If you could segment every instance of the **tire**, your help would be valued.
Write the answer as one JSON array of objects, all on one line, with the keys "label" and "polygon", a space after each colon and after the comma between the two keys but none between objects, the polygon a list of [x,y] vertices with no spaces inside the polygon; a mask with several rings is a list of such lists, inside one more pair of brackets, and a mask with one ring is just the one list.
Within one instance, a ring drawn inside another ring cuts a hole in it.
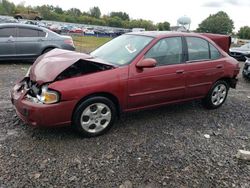
[{"label": "tire", "polygon": [[36,17],[35,19],[36,21],[40,21],[43,20],[39,17]]},{"label": "tire", "polygon": [[209,91],[207,95],[203,100],[202,102],[204,107],[208,109],[215,109],[220,107],[225,101],[227,97],[229,89],[229,86],[227,82],[222,80],[220,80],[216,82]]},{"label": "tire", "polygon": [[54,49],[55,48],[47,48],[41,53],[44,54]]},{"label": "tire", "polygon": [[23,18],[20,16],[15,16],[15,19],[19,20]]},{"label": "tire", "polygon": [[115,121],[117,116],[117,113],[116,108],[113,102],[107,98],[103,97],[93,97],[84,101],[78,105],[73,115],[72,119],[73,127],[80,133],[84,136],[87,137],[93,137],[101,135],[105,133],[111,128]]}]

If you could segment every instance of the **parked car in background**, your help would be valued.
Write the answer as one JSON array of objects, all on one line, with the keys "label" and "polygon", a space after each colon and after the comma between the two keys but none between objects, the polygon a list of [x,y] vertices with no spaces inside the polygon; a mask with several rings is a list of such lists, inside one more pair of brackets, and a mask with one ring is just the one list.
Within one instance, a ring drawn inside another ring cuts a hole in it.
[{"label": "parked car in background", "polygon": [[54,24],[53,24],[49,26],[48,29],[58,34],[61,34],[62,30],[60,25]]},{"label": "parked car in background", "polygon": [[[211,36],[213,40],[203,35],[192,33],[148,32],[139,32],[121,35],[93,51],[90,55],[86,54],[56,49],[44,55],[39,57],[22,80],[16,84],[11,92],[11,99],[20,118],[34,126],[52,126],[72,125],[82,134],[89,137],[101,135],[111,128],[118,114],[130,111],[154,107],[162,105],[198,99],[202,99],[206,108],[213,109],[220,107],[225,101],[230,87],[235,89],[240,68],[238,62],[224,51],[228,51],[230,41],[228,36]],[[216,44],[217,40],[224,41],[220,47]]]},{"label": "parked car in background", "polygon": [[230,49],[230,55],[236,59],[240,61],[245,61],[247,56],[248,57],[250,58],[250,43],[246,43],[248,44],[245,44],[239,47],[231,48]]},{"label": "parked car in background", "polygon": [[17,20],[13,18],[0,17],[0,23],[18,23],[18,20]]},{"label": "parked car in background", "polygon": [[62,36],[55,33],[45,28],[26,24],[0,24],[0,60],[34,59],[40,55],[45,53],[55,48],[58,48],[70,50],[75,50],[72,38],[69,36]]},{"label": "parked car in background", "polygon": [[73,27],[69,30],[69,34],[70,33],[80,34],[84,32],[83,31],[81,28],[77,27]]},{"label": "parked car in background", "polygon": [[39,13],[39,12],[31,10],[26,11],[28,12],[22,12],[18,11],[20,12],[17,11],[14,16],[15,19],[21,19],[36,20],[42,20],[42,17]]},{"label": "parked car in background", "polygon": [[250,58],[246,58],[246,61],[244,65],[242,74],[245,79],[250,80]]}]

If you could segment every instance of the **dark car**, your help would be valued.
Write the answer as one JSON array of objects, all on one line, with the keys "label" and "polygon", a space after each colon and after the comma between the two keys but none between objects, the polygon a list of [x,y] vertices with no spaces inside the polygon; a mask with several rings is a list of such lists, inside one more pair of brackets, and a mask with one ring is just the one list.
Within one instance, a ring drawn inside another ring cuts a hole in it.
[{"label": "dark car", "polygon": [[245,79],[250,80],[250,58],[247,58],[247,59],[243,68],[243,70],[242,74]]},{"label": "dark car", "polygon": [[216,44],[216,40],[225,41],[220,45],[228,52],[228,36],[217,37],[210,35],[211,39],[201,34],[187,33],[155,32],[141,32],[121,35],[95,50],[90,55],[86,54],[56,49],[39,57],[22,80],[15,85],[11,92],[11,99],[16,109],[18,116],[29,124],[35,126],[54,126],[71,125],[86,136],[95,136],[100,135],[110,129],[116,118],[120,113],[159,106],[174,103],[197,99],[201,99],[206,108],[214,109],[219,107],[225,102],[230,87],[235,89],[239,70],[239,63],[231,57]]},{"label": "dark car", "polygon": [[240,47],[230,48],[230,55],[236,59],[240,61],[245,61],[247,56],[248,57],[250,58],[250,43],[246,43],[248,44],[243,45]]},{"label": "dark car", "polygon": [[51,49],[58,48],[70,50],[75,50],[72,38],[69,36],[62,36],[55,33],[45,28],[26,24],[0,24],[0,60],[34,59],[38,57],[38,56],[51,50]]}]

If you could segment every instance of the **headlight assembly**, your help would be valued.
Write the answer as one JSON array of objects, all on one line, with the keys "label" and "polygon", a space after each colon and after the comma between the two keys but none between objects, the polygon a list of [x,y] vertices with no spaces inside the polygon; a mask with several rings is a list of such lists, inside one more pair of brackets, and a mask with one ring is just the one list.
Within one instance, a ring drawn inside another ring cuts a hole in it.
[{"label": "headlight assembly", "polygon": [[41,94],[39,95],[37,95],[38,100],[45,104],[51,104],[59,102],[59,100],[60,96],[58,92],[53,90],[48,89],[48,87],[49,86],[45,85],[43,86],[42,86],[41,90]]}]

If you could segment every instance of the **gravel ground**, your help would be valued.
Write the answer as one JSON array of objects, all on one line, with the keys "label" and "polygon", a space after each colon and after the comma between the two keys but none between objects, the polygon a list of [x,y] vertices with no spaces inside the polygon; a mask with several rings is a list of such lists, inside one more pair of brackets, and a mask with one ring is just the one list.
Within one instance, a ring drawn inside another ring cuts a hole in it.
[{"label": "gravel ground", "polygon": [[[1,93],[0,102],[0,188],[11,187],[118,187],[122,188],[139,187],[232,187],[250,188],[250,163],[238,160],[235,156],[238,149],[250,150],[250,82],[243,80],[240,74],[237,90],[231,90],[225,104],[220,109],[209,111],[204,109],[199,101],[167,106],[156,109],[130,113],[122,116],[110,132],[100,137],[88,139],[80,136],[70,128],[50,129],[36,129],[28,126],[19,120],[10,102],[9,91],[17,79],[21,78],[26,72],[30,65],[26,63],[11,64],[0,64],[0,89]],[[205,134],[209,134],[211,138],[205,138]]]}]

